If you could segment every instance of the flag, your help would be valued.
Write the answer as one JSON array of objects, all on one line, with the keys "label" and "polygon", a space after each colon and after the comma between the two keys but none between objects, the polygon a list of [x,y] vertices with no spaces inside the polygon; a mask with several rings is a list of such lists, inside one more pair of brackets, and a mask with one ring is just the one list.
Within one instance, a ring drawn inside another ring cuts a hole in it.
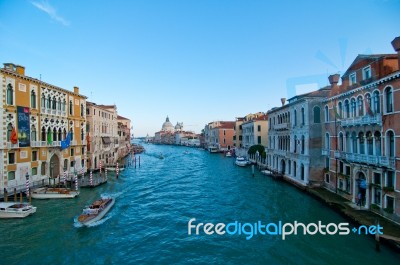
[{"label": "flag", "polygon": [[18,140],[17,133],[14,127],[13,126],[12,131],[10,137],[10,139],[9,139],[12,144],[17,144]]},{"label": "flag", "polygon": [[52,137],[50,127],[47,134],[47,142],[50,146],[52,143]]},{"label": "flag", "polygon": [[71,139],[71,135],[69,131],[68,133],[65,140],[61,141],[61,150],[63,150],[69,147],[70,145]]},{"label": "flag", "polygon": [[336,105],[333,107],[335,116],[337,119],[341,119],[342,118],[338,112],[337,109]]}]

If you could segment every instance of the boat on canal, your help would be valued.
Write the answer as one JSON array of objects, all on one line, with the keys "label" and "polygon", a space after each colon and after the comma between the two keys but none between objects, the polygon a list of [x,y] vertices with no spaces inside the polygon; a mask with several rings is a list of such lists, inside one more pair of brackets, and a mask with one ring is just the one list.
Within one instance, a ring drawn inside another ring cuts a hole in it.
[{"label": "boat on canal", "polygon": [[249,165],[249,161],[247,161],[244,157],[238,156],[235,161],[235,164],[239,166],[244,167],[248,165]]},{"label": "boat on canal", "polygon": [[74,198],[79,195],[79,191],[74,191],[68,188],[61,188],[41,187],[43,188],[39,188],[32,191],[32,198],[37,199],[59,199]]},{"label": "boat on canal", "polygon": [[90,205],[84,208],[83,212],[82,213],[78,218],[78,222],[86,226],[91,224],[102,219],[107,213],[115,203],[115,199],[111,197],[106,197],[95,201]]},{"label": "boat on canal", "polygon": [[[106,167],[107,171],[116,171],[116,167],[114,166],[110,166]],[[124,166],[120,166],[122,167],[118,167],[119,171],[123,171],[125,169]]]},{"label": "boat on canal", "polygon": [[36,207],[31,206],[27,203],[5,202],[0,202],[0,218],[23,218],[36,212]]}]

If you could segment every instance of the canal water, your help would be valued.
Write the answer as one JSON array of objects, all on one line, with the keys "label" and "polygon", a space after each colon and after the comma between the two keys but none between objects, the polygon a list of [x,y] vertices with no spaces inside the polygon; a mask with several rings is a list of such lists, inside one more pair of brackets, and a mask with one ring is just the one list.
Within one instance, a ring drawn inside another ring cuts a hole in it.
[{"label": "canal water", "polygon": [[[202,229],[198,236],[192,228],[192,235],[188,235],[188,223],[191,218],[196,218],[194,225],[201,223],[256,223],[301,222],[307,224],[320,221],[324,224],[348,222],[339,215],[311,197],[286,183],[278,182],[257,172],[253,178],[250,168],[240,168],[234,165],[233,158],[226,158],[219,154],[211,154],[203,150],[172,146],[145,145],[146,152],[140,155],[141,166],[126,168],[117,179],[110,173],[108,183],[93,189],[82,189],[79,198],[67,200],[33,200],[33,205],[39,207],[34,215],[21,220],[0,220],[0,264],[208,264],[398,264],[400,256],[382,245],[380,254],[375,251],[373,237],[360,235],[290,235],[284,241],[280,235],[254,235],[249,241],[244,234],[206,235]],[[109,195],[116,197],[115,205],[105,218],[90,227],[81,227],[75,222],[83,207],[99,197]],[[162,152],[164,159],[158,158]]]}]

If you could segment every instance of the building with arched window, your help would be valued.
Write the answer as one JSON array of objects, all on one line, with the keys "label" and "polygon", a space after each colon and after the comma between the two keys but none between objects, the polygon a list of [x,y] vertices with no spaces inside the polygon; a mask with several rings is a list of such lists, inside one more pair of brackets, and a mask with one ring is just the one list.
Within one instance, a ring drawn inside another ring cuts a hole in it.
[{"label": "building with arched window", "polygon": [[[25,186],[27,174],[31,183],[49,183],[49,178],[53,184],[59,175],[66,171],[71,172],[86,169],[86,165],[82,165],[81,160],[86,156],[85,151],[86,142],[80,139],[73,139],[67,148],[61,151],[61,142],[65,140],[67,136],[66,132],[70,131],[79,136],[81,129],[87,128],[85,116],[81,116],[80,105],[86,106],[86,97],[79,94],[79,88],[75,87],[73,92],[25,75],[25,67],[6,62],[0,70],[1,78],[1,95],[5,94],[4,101],[0,101],[0,108],[4,110],[4,114],[0,116],[0,131],[6,133],[2,134],[0,142],[5,144],[0,145],[0,156],[8,158],[0,161],[0,167],[6,169],[1,171],[0,180],[0,194],[6,189],[11,193],[15,187],[19,189]],[[70,108],[73,112],[67,112],[66,102],[71,102]]]},{"label": "building with arched window", "polygon": [[[339,111],[334,122],[325,123],[323,135],[331,135],[330,144],[326,143],[322,155],[326,158],[327,167],[324,178],[324,186],[328,189],[337,193],[355,203],[361,193],[364,208],[372,209],[389,218],[400,217],[400,175],[399,171],[400,165],[396,159],[400,156],[398,140],[400,135],[400,125],[398,121],[400,117],[400,54],[400,36],[391,43],[399,54],[384,54],[362,55],[357,56],[345,73],[341,76],[342,81],[341,85],[331,84],[331,91],[329,97],[323,101],[330,109],[340,109],[344,106],[343,111]],[[361,183],[367,183],[366,187],[362,187]]]}]

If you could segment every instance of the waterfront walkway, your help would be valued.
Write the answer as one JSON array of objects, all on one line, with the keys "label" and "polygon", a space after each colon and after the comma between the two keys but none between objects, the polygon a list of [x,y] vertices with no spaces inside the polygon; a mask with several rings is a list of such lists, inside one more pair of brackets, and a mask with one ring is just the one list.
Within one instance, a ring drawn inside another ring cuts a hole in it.
[{"label": "waterfront walkway", "polygon": [[342,197],[323,188],[310,188],[306,191],[313,196],[324,202],[340,213],[354,222],[361,225],[367,225],[365,226],[375,225],[379,222],[380,226],[382,226],[384,234],[380,236],[381,239],[397,249],[400,253],[400,225],[389,220],[367,209],[357,207],[354,203],[350,202]]}]

